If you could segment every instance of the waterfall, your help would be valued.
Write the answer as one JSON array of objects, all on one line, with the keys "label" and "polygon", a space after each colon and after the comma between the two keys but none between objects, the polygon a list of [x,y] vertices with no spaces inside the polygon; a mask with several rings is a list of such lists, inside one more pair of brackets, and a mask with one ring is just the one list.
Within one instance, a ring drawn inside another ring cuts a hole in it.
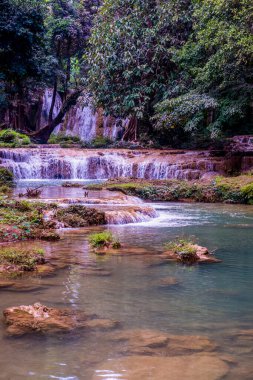
[{"label": "waterfall", "polygon": [[176,179],[195,180],[200,178],[205,174],[210,172],[216,174],[224,172],[225,163],[222,159],[210,157],[208,153],[201,152],[181,153],[174,154],[168,152],[165,156],[164,151],[138,151],[116,150],[94,150],[54,148],[38,147],[39,148],[0,149],[0,156],[1,164],[12,171],[16,180],[25,179],[69,179],[73,180],[92,179],[105,179],[122,177],[126,178],[153,179]]},{"label": "waterfall", "polygon": [[[101,135],[113,141],[117,138],[121,129],[123,129],[128,120],[122,120],[122,128],[118,128],[118,120],[112,117],[100,115],[101,110],[95,110],[89,103],[85,95],[82,95],[79,99],[76,105],[70,109],[70,110],[66,115],[63,123],[56,127],[53,133],[57,135],[59,133],[71,136],[75,136],[79,137],[81,141],[87,142],[91,142],[97,135]],[[43,98],[40,127],[47,125],[52,99],[53,93],[52,89],[46,89]],[[62,105],[62,101],[60,95],[57,93],[55,105],[53,111],[53,118],[57,115]]]}]

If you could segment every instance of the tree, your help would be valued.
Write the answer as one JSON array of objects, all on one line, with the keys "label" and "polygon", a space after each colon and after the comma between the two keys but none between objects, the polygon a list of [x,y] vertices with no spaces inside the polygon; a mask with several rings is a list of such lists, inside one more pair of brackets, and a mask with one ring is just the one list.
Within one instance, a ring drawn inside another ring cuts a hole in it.
[{"label": "tree", "polygon": [[[48,43],[52,56],[54,56],[56,64],[53,71],[53,93],[49,116],[48,125],[38,131],[29,134],[33,140],[40,143],[46,143],[55,127],[62,122],[65,115],[71,107],[75,105],[78,98],[84,89],[82,78],[84,74],[82,69],[84,64],[83,58],[92,25],[93,18],[100,4],[100,0],[85,0],[81,1],[59,0],[53,0],[49,3],[50,12],[46,22],[48,33]],[[53,113],[56,97],[58,91],[62,92],[63,103],[62,107],[57,116],[53,120]]]},{"label": "tree", "polygon": [[88,57],[88,61],[90,65],[89,76],[89,88],[95,96],[96,104],[104,108],[105,112],[120,117],[132,117],[133,134],[128,134],[128,138],[136,137],[137,118],[148,124],[153,112],[154,103],[162,99],[167,89],[167,83],[173,79],[177,68],[172,59],[171,48],[183,44],[191,29],[190,10],[190,1],[186,0],[181,1],[177,0],[166,1],[146,0],[105,0],[96,18],[90,41],[90,47]]},{"label": "tree", "polygon": [[0,108],[9,107],[9,119],[14,128],[18,129],[22,129],[25,122],[24,117],[24,112],[25,104],[28,98],[30,89],[38,84],[46,71],[45,42],[45,31],[43,17],[43,6],[35,0],[1,0],[0,27],[0,76],[1,98]]},{"label": "tree", "polygon": [[180,128],[195,134],[199,131],[207,132],[215,139],[225,132],[233,134],[240,128],[240,124],[248,125],[251,131],[253,126],[252,113],[253,87],[252,83],[253,79],[253,4],[251,0],[196,0],[194,5],[193,22],[193,32],[185,45],[175,51],[173,60],[180,68],[181,87],[171,87],[166,100],[156,106],[156,125],[158,129],[176,130]]}]

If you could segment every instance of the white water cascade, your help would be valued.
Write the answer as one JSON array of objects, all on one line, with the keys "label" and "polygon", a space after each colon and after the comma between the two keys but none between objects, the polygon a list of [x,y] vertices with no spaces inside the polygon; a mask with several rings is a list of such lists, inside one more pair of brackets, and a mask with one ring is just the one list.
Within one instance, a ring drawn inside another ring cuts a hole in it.
[{"label": "white water cascade", "polygon": [[92,179],[104,179],[126,177],[145,179],[179,179],[194,180],[200,178],[207,173],[219,173],[223,172],[224,166],[222,159],[209,157],[208,152],[169,152],[152,150],[148,151],[110,150],[96,150],[70,149],[38,147],[39,148],[15,149],[0,149],[0,163],[12,171],[16,180],[25,179],[69,179],[73,180]]},{"label": "white water cascade", "polygon": [[[117,125],[117,120],[109,116],[104,116],[102,110],[95,110],[88,102],[85,96],[81,96],[75,106],[71,108],[69,112],[66,115],[63,123],[56,127],[53,133],[57,135],[60,133],[70,136],[75,136],[79,137],[81,141],[90,142],[98,135],[108,138],[113,141],[117,139],[120,129]],[[52,90],[47,88],[44,92],[40,126],[42,127],[47,124],[52,100]],[[62,105],[61,95],[57,94],[53,114],[53,118],[57,115]],[[124,127],[128,120],[122,121]]]}]

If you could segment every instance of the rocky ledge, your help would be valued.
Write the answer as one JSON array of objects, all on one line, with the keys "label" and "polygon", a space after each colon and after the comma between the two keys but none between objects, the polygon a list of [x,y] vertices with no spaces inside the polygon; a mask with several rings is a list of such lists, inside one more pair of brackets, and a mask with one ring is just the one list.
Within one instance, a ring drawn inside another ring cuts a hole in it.
[{"label": "rocky ledge", "polygon": [[6,333],[10,336],[21,336],[26,334],[37,333],[48,335],[58,333],[64,333],[74,331],[78,329],[86,329],[91,330],[98,329],[106,330],[116,328],[119,324],[119,322],[105,319],[101,319],[94,315],[87,314],[82,311],[75,311],[68,309],[57,309],[48,307],[39,303],[35,303],[34,305],[25,306],[25,305],[12,307],[8,308],[3,311],[4,321],[6,328]]}]

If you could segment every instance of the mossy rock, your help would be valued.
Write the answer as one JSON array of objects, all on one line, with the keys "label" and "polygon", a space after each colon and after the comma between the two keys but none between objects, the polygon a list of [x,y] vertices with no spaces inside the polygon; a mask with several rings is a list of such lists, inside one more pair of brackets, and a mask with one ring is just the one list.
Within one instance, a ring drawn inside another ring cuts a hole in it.
[{"label": "mossy rock", "polygon": [[105,213],[101,211],[83,206],[77,205],[79,206],[70,206],[66,208],[58,210],[56,213],[56,219],[65,224],[65,226],[72,227],[84,227],[94,225],[102,225],[106,224]]}]

